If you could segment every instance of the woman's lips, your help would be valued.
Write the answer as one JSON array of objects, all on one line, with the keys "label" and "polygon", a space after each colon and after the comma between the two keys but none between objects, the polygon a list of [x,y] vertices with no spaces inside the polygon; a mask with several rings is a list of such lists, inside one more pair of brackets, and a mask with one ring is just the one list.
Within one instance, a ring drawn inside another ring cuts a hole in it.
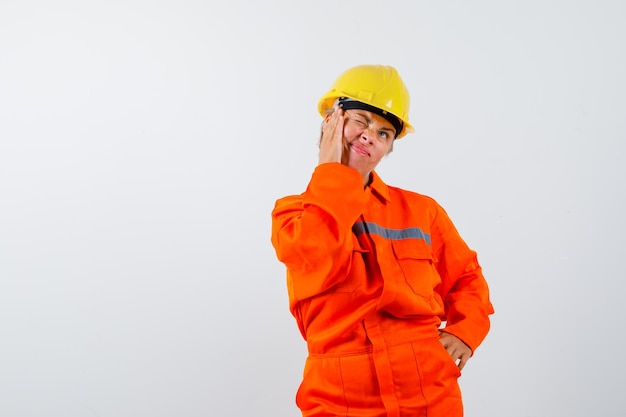
[{"label": "woman's lips", "polygon": [[369,156],[369,153],[367,149],[361,145],[357,144],[351,144],[352,149],[358,154],[362,156]]}]

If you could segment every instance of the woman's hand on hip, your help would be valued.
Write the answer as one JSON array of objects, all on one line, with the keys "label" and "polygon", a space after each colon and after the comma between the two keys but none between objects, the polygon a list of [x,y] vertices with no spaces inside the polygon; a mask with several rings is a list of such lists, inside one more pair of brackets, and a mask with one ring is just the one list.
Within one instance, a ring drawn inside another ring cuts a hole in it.
[{"label": "woman's hand on hip", "polygon": [[439,340],[450,355],[459,368],[461,371],[472,355],[472,351],[462,340],[455,336],[451,334],[444,331],[439,331]]}]

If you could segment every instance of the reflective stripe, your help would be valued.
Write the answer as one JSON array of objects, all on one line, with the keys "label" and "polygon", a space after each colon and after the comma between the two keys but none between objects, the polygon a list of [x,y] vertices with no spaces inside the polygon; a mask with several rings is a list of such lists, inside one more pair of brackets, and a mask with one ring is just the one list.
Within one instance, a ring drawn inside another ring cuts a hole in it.
[{"label": "reflective stripe", "polygon": [[429,245],[431,245],[431,239],[429,234],[425,233],[419,228],[416,227],[400,229],[393,229],[385,228],[373,222],[356,222],[352,229],[357,236],[363,233],[376,234],[390,240],[400,240],[412,238],[421,239],[425,241]]}]

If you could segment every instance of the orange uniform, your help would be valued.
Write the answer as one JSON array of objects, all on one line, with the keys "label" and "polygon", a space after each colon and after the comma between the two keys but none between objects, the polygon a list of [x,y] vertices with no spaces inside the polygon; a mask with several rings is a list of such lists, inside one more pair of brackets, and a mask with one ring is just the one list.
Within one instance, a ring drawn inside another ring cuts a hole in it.
[{"label": "orange uniform", "polygon": [[489,331],[489,315],[493,313],[488,287],[475,253],[463,241],[443,208],[431,198],[387,185],[372,171],[372,182],[364,189],[362,176],[356,171],[339,163],[326,163],[317,166],[304,194],[277,199],[272,215],[272,242],[279,260],[286,265],[290,309],[307,344],[309,353],[296,401],[304,416],[400,416],[457,417],[463,414],[457,379],[460,375],[459,369],[438,340],[439,327],[445,320],[445,331],[458,337],[474,351]]}]

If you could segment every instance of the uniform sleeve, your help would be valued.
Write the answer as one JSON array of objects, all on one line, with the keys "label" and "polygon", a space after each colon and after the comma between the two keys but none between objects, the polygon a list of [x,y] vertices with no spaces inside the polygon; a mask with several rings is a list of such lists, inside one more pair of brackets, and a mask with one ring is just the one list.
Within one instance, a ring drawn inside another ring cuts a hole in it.
[{"label": "uniform sleeve", "polygon": [[278,259],[287,266],[290,278],[290,297],[302,300],[322,292],[345,279],[350,266],[352,256],[353,244],[351,228],[363,211],[367,200],[367,193],[363,190],[362,178],[358,171],[337,163],[327,163],[316,167],[306,190],[302,195],[286,197],[276,201],[272,214],[272,230],[271,241]]},{"label": "uniform sleeve", "polygon": [[486,337],[490,327],[489,315],[494,313],[493,307],[490,300],[488,285],[484,277],[475,251],[471,250],[461,237],[447,214],[443,208],[439,207],[431,230],[433,241],[433,250],[437,260],[437,268],[442,280],[440,293],[444,302],[446,326],[443,330],[460,338],[474,351]]}]

